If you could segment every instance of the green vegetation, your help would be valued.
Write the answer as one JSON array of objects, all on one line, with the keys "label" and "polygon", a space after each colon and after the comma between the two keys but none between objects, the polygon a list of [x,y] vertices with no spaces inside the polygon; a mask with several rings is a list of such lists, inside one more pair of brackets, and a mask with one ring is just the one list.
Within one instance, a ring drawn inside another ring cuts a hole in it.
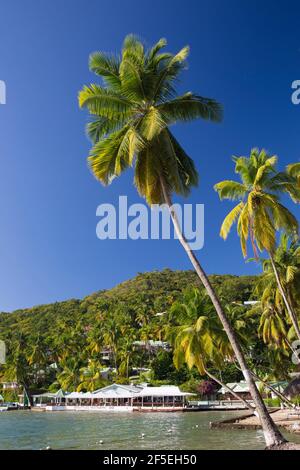
[{"label": "green vegetation", "polygon": [[[242,375],[234,361],[229,342],[219,323],[210,300],[201,286],[194,271],[172,271],[167,269],[163,271],[142,274],[109,290],[97,292],[81,300],[72,300],[0,314],[1,339],[6,341],[8,348],[7,364],[0,369],[1,381],[17,381],[32,391],[56,391],[61,387],[65,390],[75,390],[92,391],[112,381],[128,383],[132,380],[148,381],[154,385],[172,383],[182,386],[183,390],[197,392],[204,377],[210,375],[223,383],[242,380]],[[243,302],[254,297],[264,278],[251,276],[212,275],[210,279],[219,295],[236,330],[248,360],[258,375],[270,380],[288,377],[288,372],[293,370],[289,354],[284,343],[266,339],[261,333],[262,316],[260,305],[252,308],[243,306]],[[177,333],[181,336],[193,332],[195,350],[189,348],[187,358],[188,368],[184,363],[181,353],[187,350],[179,348]],[[151,348],[149,340],[168,341],[175,346],[175,366],[173,359],[173,351]],[[2,392],[7,400],[16,399],[16,391]],[[108,366],[116,370],[103,378],[100,372]],[[134,341],[145,341],[145,347],[135,346]],[[104,359],[103,351],[109,351],[109,360]],[[150,373],[135,370],[143,368],[151,369]],[[204,360],[205,370],[199,363],[200,359]],[[155,314],[165,312],[161,317]]]},{"label": "green vegetation", "polygon": [[[262,425],[267,446],[271,447],[285,442],[284,438],[274,424],[262,399],[248,365],[245,354],[222,301],[184,235],[172,202],[173,193],[183,196],[188,196],[192,187],[198,185],[198,174],[193,161],[186,153],[171,131],[170,126],[179,122],[187,122],[200,118],[218,122],[222,120],[222,106],[214,99],[202,97],[190,92],[179,96],[175,87],[181,72],[185,69],[189,48],[185,47],[176,54],[161,51],[166,45],[166,41],[162,39],[150,49],[146,50],[143,43],[134,36],[130,35],[125,38],[120,56],[114,56],[99,52],[92,54],[90,58],[90,69],[102,78],[102,85],[92,84],[83,88],[79,94],[79,105],[87,108],[92,120],[88,125],[87,131],[93,142],[93,146],[90,152],[89,161],[93,174],[104,185],[109,184],[130,166],[134,168],[134,182],[140,195],[145,198],[148,204],[165,204],[168,208],[177,236],[214,307],[247,383]],[[263,164],[256,177],[263,180],[269,169],[263,170]],[[290,308],[283,289],[280,290],[287,308]],[[286,225],[281,222],[280,229]],[[294,183],[295,177],[289,176]],[[260,177],[260,171],[265,174]],[[277,274],[275,266],[273,271]]]},{"label": "green vegetation", "polygon": [[286,172],[278,172],[276,168],[278,159],[276,155],[271,156],[264,150],[252,149],[249,157],[234,157],[235,165],[235,173],[239,174],[242,183],[234,181],[222,181],[214,186],[221,199],[239,200],[240,201],[224,220],[219,234],[226,239],[233,224],[237,221],[237,228],[241,243],[243,255],[247,257],[247,240],[250,239],[256,260],[258,257],[258,250],[267,252],[277,285],[273,293],[277,290],[284,304],[298,338],[300,341],[300,329],[295,308],[285,285],[293,275],[295,267],[289,266],[287,277],[281,278],[278,268],[274,258],[274,253],[276,249],[276,236],[279,231],[297,239],[299,228],[297,218],[281,203],[280,196],[287,195],[295,202],[300,201],[300,192],[299,183],[294,174],[299,165],[289,165]]},{"label": "green vegetation", "polygon": [[[166,203],[178,238],[196,272],[173,272],[169,270],[143,274],[110,290],[96,293],[82,300],[73,300],[0,315],[1,334],[8,346],[8,362],[0,371],[3,381],[16,381],[26,389],[94,390],[112,380],[126,383],[132,380],[146,380],[156,384],[169,382],[181,385],[184,390],[196,391],[203,396],[209,395],[215,383],[222,384],[230,380],[245,379],[261,423],[267,445],[271,447],[286,442],[270,416],[255,382],[257,378],[278,379],[288,378],[295,367],[290,359],[294,339],[300,338],[299,319],[299,255],[298,222],[294,216],[281,202],[281,195],[288,195],[295,203],[300,201],[299,164],[291,164],[283,173],[277,170],[277,157],[253,148],[249,157],[235,157],[235,170],[242,182],[224,181],[214,186],[221,198],[240,201],[225,219],[221,229],[221,236],[226,239],[232,226],[236,221],[243,253],[246,258],[248,242],[252,245],[256,261],[262,262],[263,272],[260,277],[208,276],[184,236],[172,205],[173,194],[187,196],[198,183],[198,175],[195,165],[170,130],[171,125],[200,118],[217,122],[222,119],[222,106],[216,101],[190,92],[177,96],[175,85],[180,74],[185,68],[189,48],[185,47],[175,55],[161,50],[167,45],[164,38],[147,51],[141,41],[131,35],[126,37],[120,57],[98,52],[90,56],[90,70],[102,78],[102,83],[85,86],[79,94],[79,105],[88,109],[91,119],[86,130],[93,143],[88,160],[94,176],[106,186],[130,166],[134,168],[134,183],[139,193],[149,205]],[[260,300],[254,307],[246,307],[242,302],[251,298]],[[258,251],[268,254],[268,260],[258,258]],[[282,241],[278,246],[279,233]]]},{"label": "green vegetation", "polygon": [[[133,372],[133,368],[153,368],[151,381],[163,380],[169,383],[183,384],[193,378],[200,380],[199,374],[196,370],[189,372],[184,366],[178,373],[172,362],[172,353],[161,349],[158,353],[146,347],[140,348],[133,345],[133,341],[166,340],[169,328],[177,322],[171,313],[171,307],[175,301],[183,301],[183,291],[192,286],[199,287],[206,308],[211,310],[210,302],[201,286],[195,273],[191,271],[172,271],[167,269],[163,271],[142,274],[109,290],[97,292],[81,300],[71,300],[12,312],[0,314],[0,324],[1,338],[7,343],[8,351],[7,364],[0,369],[1,381],[18,381],[32,390],[57,390],[61,387],[68,389],[93,390],[99,388],[105,381],[100,374],[100,370],[106,367],[107,363],[118,371],[110,380],[128,381]],[[255,277],[247,276],[223,276],[214,275],[210,278],[225,303],[242,302],[250,297],[255,284]],[[110,349],[110,361],[104,361],[102,351]],[[161,317],[155,314],[165,312]]]}]

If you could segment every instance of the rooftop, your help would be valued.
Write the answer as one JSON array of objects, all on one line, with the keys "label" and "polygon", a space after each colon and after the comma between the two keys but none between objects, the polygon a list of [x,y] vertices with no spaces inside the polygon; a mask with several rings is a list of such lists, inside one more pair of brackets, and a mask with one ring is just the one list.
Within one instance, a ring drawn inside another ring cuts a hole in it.
[{"label": "rooftop", "polygon": [[113,384],[93,392],[86,392],[88,393],[80,392],[64,393],[60,391],[55,394],[51,393],[45,393],[41,395],[34,395],[35,398],[43,397],[47,396],[56,398],[64,396],[69,399],[116,398],[130,398],[148,396],[154,396],[158,397],[167,396],[188,396],[195,395],[191,393],[181,392],[178,386],[170,385],[166,385],[157,387],[153,387],[142,385],[129,385]]}]

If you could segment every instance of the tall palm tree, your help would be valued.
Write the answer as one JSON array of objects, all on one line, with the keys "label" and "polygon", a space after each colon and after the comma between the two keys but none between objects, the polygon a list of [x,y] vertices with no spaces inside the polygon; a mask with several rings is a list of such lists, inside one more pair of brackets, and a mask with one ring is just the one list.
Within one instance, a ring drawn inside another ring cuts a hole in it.
[{"label": "tall palm tree", "polygon": [[118,370],[119,375],[123,377],[129,378],[130,365],[130,361],[134,351],[134,346],[133,344],[136,339],[135,330],[130,328],[126,332],[123,337],[118,349],[118,353],[120,362]]},{"label": "tall palm tree", "polygon": [[34,367],[35,378],[36,384],[39,380],[43,369],[45,369],[45,374],[47,367],[47,350],[43,339],[39,334],[31,340],[29,347],[29,353],[27,358],[29,365]]},{"label": "tall palm tree", "polygon": [[57,380],[64,391],[76,390],[79,385],[81,381],[80,369],[80,365],[76,358],[71,357],[60,360],[59,366],[62,370],[57,376]]},{"label": "tall palm tree", "polygon": [[267,250],[279,290],[297,335],[300,340],[300,330],[296,314],[288,299],[286,292],[280,278],[274,259],[274,255],[276,247],[276,234],[279,229],[290,234],[298,234],[298,223],[295,217],[285,206],[280,203],[280,195],[285,193],[289,195],[295,200],[299,200],[300,190],[290,176],[284,173],[278,173],[276,169],[277,157],[268,155],[265,150],[260,150],[253,148],[249,157],[234,157],[235,165],[235,172],[241,177],[241,182],[226,180],[215,185],[215,189],[219,195],[220,199],[238,200],[239,202],[224,219],[220,233],[221,237],[226,239],[233,224],[237,222],[237,228],[240,239],[243,256],[247,257],[247,240],[250,239],[255,256],[258,260],[258,248],[260,251]]},{"label": "tall palm tree", "polygon": [[192,187],[198,185],[198,174],[193,162],[169,129],[176,122],[188,122],[198,118],[219,122],[222,118],[222,108],[214,99],[202,97],[190,92],[177,96],[175,84],[186,64],[189,48],[185,47],[176,54],[161,51],[167,42],[162,39],[147,51],[144,46],[136,37],[128,35],[124,42],[121,57],[96,52],[90,56],[90,69],[103,79],[103,85],[94,84],[84,87],[79,94],[79,105],[88,109],[93,119],[87,126],[87,132],[94,144],[90,152],[89,161],[93,173],[98,180],[106,185],[130,166],[134,166],[134,181],[139,193],[150,204],[167,204],[176,234],[211,299],[229,339],[247,382],[264,430],[267,446],[272,446],[286,441],[274,424],[250,373],[243,353],[230,323],[211,283],[183,234],[175,211],[172,204],[172,193],[187,196]]},{"label": "tall palm tree", "polygon": [[4,380],[15,381],[20,385],[21,385],[25,393],[30,400],[29,386],[30,382],[30,372],[31,372],[27,356],[26,346],[27,344],[27,339],[25,334],[21,331],[14,337],[10,345],[10,349],[7,362],[4,366]]}]

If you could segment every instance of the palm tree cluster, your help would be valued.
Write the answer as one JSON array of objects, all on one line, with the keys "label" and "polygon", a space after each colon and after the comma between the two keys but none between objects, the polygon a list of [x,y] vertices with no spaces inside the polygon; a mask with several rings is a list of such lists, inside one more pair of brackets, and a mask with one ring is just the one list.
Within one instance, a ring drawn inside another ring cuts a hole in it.
[{"label": "palm tree cluster", "polygon": [[[147,315],[150,303],[149,295],[145,292],[138,303],[139,291],[135,291],[128,304],[106,298],[90,304],[87,315],[55,316],[56,332],[49,337],[44,331],[24,346],[24,341],[15,337],[11,340],[9,359],[4,371],[4,377],[13,377],[26,386],[30,380],[38,383],[41,369],[48,373],[47,365],[53,361],[58,369],[47,385],[80,390],[94,390],[104,382],[100,372],[103,348],[108,350],[118,379],[128,381],[131,369],[136,366],[156,367],[158,359],[151,357],[150,351],[137,351],[134,345],[138,339],[147,342],[151,339],[169,340],[173,347],[175,365],[179,370],[186,366],[185,374],[205,375],[219,384],[223,384],[223,376],[230,367],[248,383],[253,405],[246,404],[259,417],[267,447],[282,446],[286,441],[272,420],[256,383],[257,377],[263,378],[270,369],[276,377],[291,370],[288,352],[293,349],[293,339],[300,338],[299,319],[299,254],[298,221],[289,208],[283,204],[282,198],[287,197],[293,202],[300,202],[300,163],[292,163],[283,172],[277,169],[278,158],[264,150],[252,149],[249,157],[234,157],[235,171],[241,181],[222,181],[214,186],[220,197],[238,202],[223,221],[220,234],[225,240],[235,222],[245,258],[250,244],[254,253],[254,261],[261,263],[263,271],[252,294],[260,302],[248,311],[242,303],[231,303],[206,273],[182,232],[172,201],[173,195],[188,196],[192,188],[198,186],[198,174],[195,164],[171,131],[171,125],[202,119],[217,123],[222,120],[223,111],[219,101],[191,92],[177,94],[177,84],[181,74],[186,68],[189,48],[185,47],[175,54],[165,51],[166,41],[161,38],[153,47],[147,48],[136,36],[130,35],[125,38],[120,56],[97,51],[90,55],[89,68],[101,81],[83,87],[79,94],[79,106],[88,110],[90,118],[86,131],[92,142],[88,162],[93,175],[104,185],[108,185],[129,167],[133,167],[134,183],[138,192],[150,204],[166,204],[178,238],[198,277],[200,289],[189,289],[182,295],[173,295],[168,287],[166,298],[157,311],[166,313],[160,317]],[[26,324],[21,331],[27,336]]]},{"label": "palm tree cluster", "polygon": [[[187,46],[174,55],[161,50],[166,46],[165,40],[161,40],[147,51],[141,41],[131,35],[125,38],[121,58],[99,52],[90,56],[90,69],[102,78],[102,85],[85,86],[79,94],[79,105],[89,110],[92,120],[88,125],[88,133],[94,142],[89,158],[91,168],[96,178],[106,185],[130,166],[134,167],[134,181],[139,193],[150,204],[167,204],[177,236],[210,298],[247,383],[263,428],[267,446],[281,445],[285,440],[272,421],[255,383],[236,333],[217,294],[199,261],[185,238],[172,205],[172,193],[187,196],[191,188],[198,184],[198,173],[192,160],[185,152],[169,129],[171,124],[202,118],[218,122],[222,117],[222,106],[213,99],[204,98],[190,92],[180,95],[176,94],[176,80],[184,68],[188,51]],[[249,234],[256,254],[256,247],[268,251],[280,292],[296,332],[298,323],[278,274],[273,258],[276,242],[276,230],[295,231],[299,228],[296,219],[279,201],[278,193],[285,192],[298,201],[298,167],[290,167],[289,175],[275,172],[276,156],[269,157],[264,151],[253,150],[249,159],[242,157],[236,159],[236,171],[242,176],[242,183],[230,182],[219,183],[216,187],[221,197],[240,199],[240,203],[225,220],[221,233],[225,238],[233,222],[239,217],[238,229],[244,254],[246,254],[246,241]]]},{"label": "palm tree cluster", "polygon": [[[198,384],[199,374],[189,373],[184,367],[177,373],[172,363],[172,353],[162,347],[157,350],[151,346],[151,340],[159,342],[167,341],[167,330],[180,325],[179,317],[174,319],[169,310],[176,298],[180,299],[182,295],[179,288],[184,280],[186,287],[195,281],[190,272],[184,273],[167,271],[143,274],[126,287],[115,288],[111,299],[105,291],[97,296],[92,295],[78,302],[70,301],[39,307],[0,316],[1,336],[7,345],[7,363],[0,368],[0,382],[17,382],[29,392],[42,392],[48,389],[55,391],[61,388],[66,391],[80,390],[85,391],[93,391],[112,381],[127,382],[138,379],[137,370],[152,369],[153,373],[148,379],[153,381],[160,380],[181,384],[187,381],[186,387],[192,391],[193,383]],[[237,279],[223,276],[223,286],[228,281],[229,298],[235,298],[236,294],[241,294],[240,284],[236,286]],[[205,310],[212,311],[207,298],[203,298],[201,304]],[[248,295],[249,284],[247,279],[244,284],[244,295]],[[164,362],[169,370],[156,373],[157,369],[163,370]],[[160,316],[155,315],[159,312],[166,312]]]}]

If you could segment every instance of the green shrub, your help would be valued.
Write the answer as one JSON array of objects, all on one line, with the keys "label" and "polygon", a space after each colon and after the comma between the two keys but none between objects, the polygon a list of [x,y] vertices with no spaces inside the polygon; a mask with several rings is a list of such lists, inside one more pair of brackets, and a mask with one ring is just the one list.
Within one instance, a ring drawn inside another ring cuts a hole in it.
[{"label": "green shrub", "polygon": [[282,402],[281,401],[279,398],[267,398],[264,400],[267,406],[272,407],[280,407]]}]

